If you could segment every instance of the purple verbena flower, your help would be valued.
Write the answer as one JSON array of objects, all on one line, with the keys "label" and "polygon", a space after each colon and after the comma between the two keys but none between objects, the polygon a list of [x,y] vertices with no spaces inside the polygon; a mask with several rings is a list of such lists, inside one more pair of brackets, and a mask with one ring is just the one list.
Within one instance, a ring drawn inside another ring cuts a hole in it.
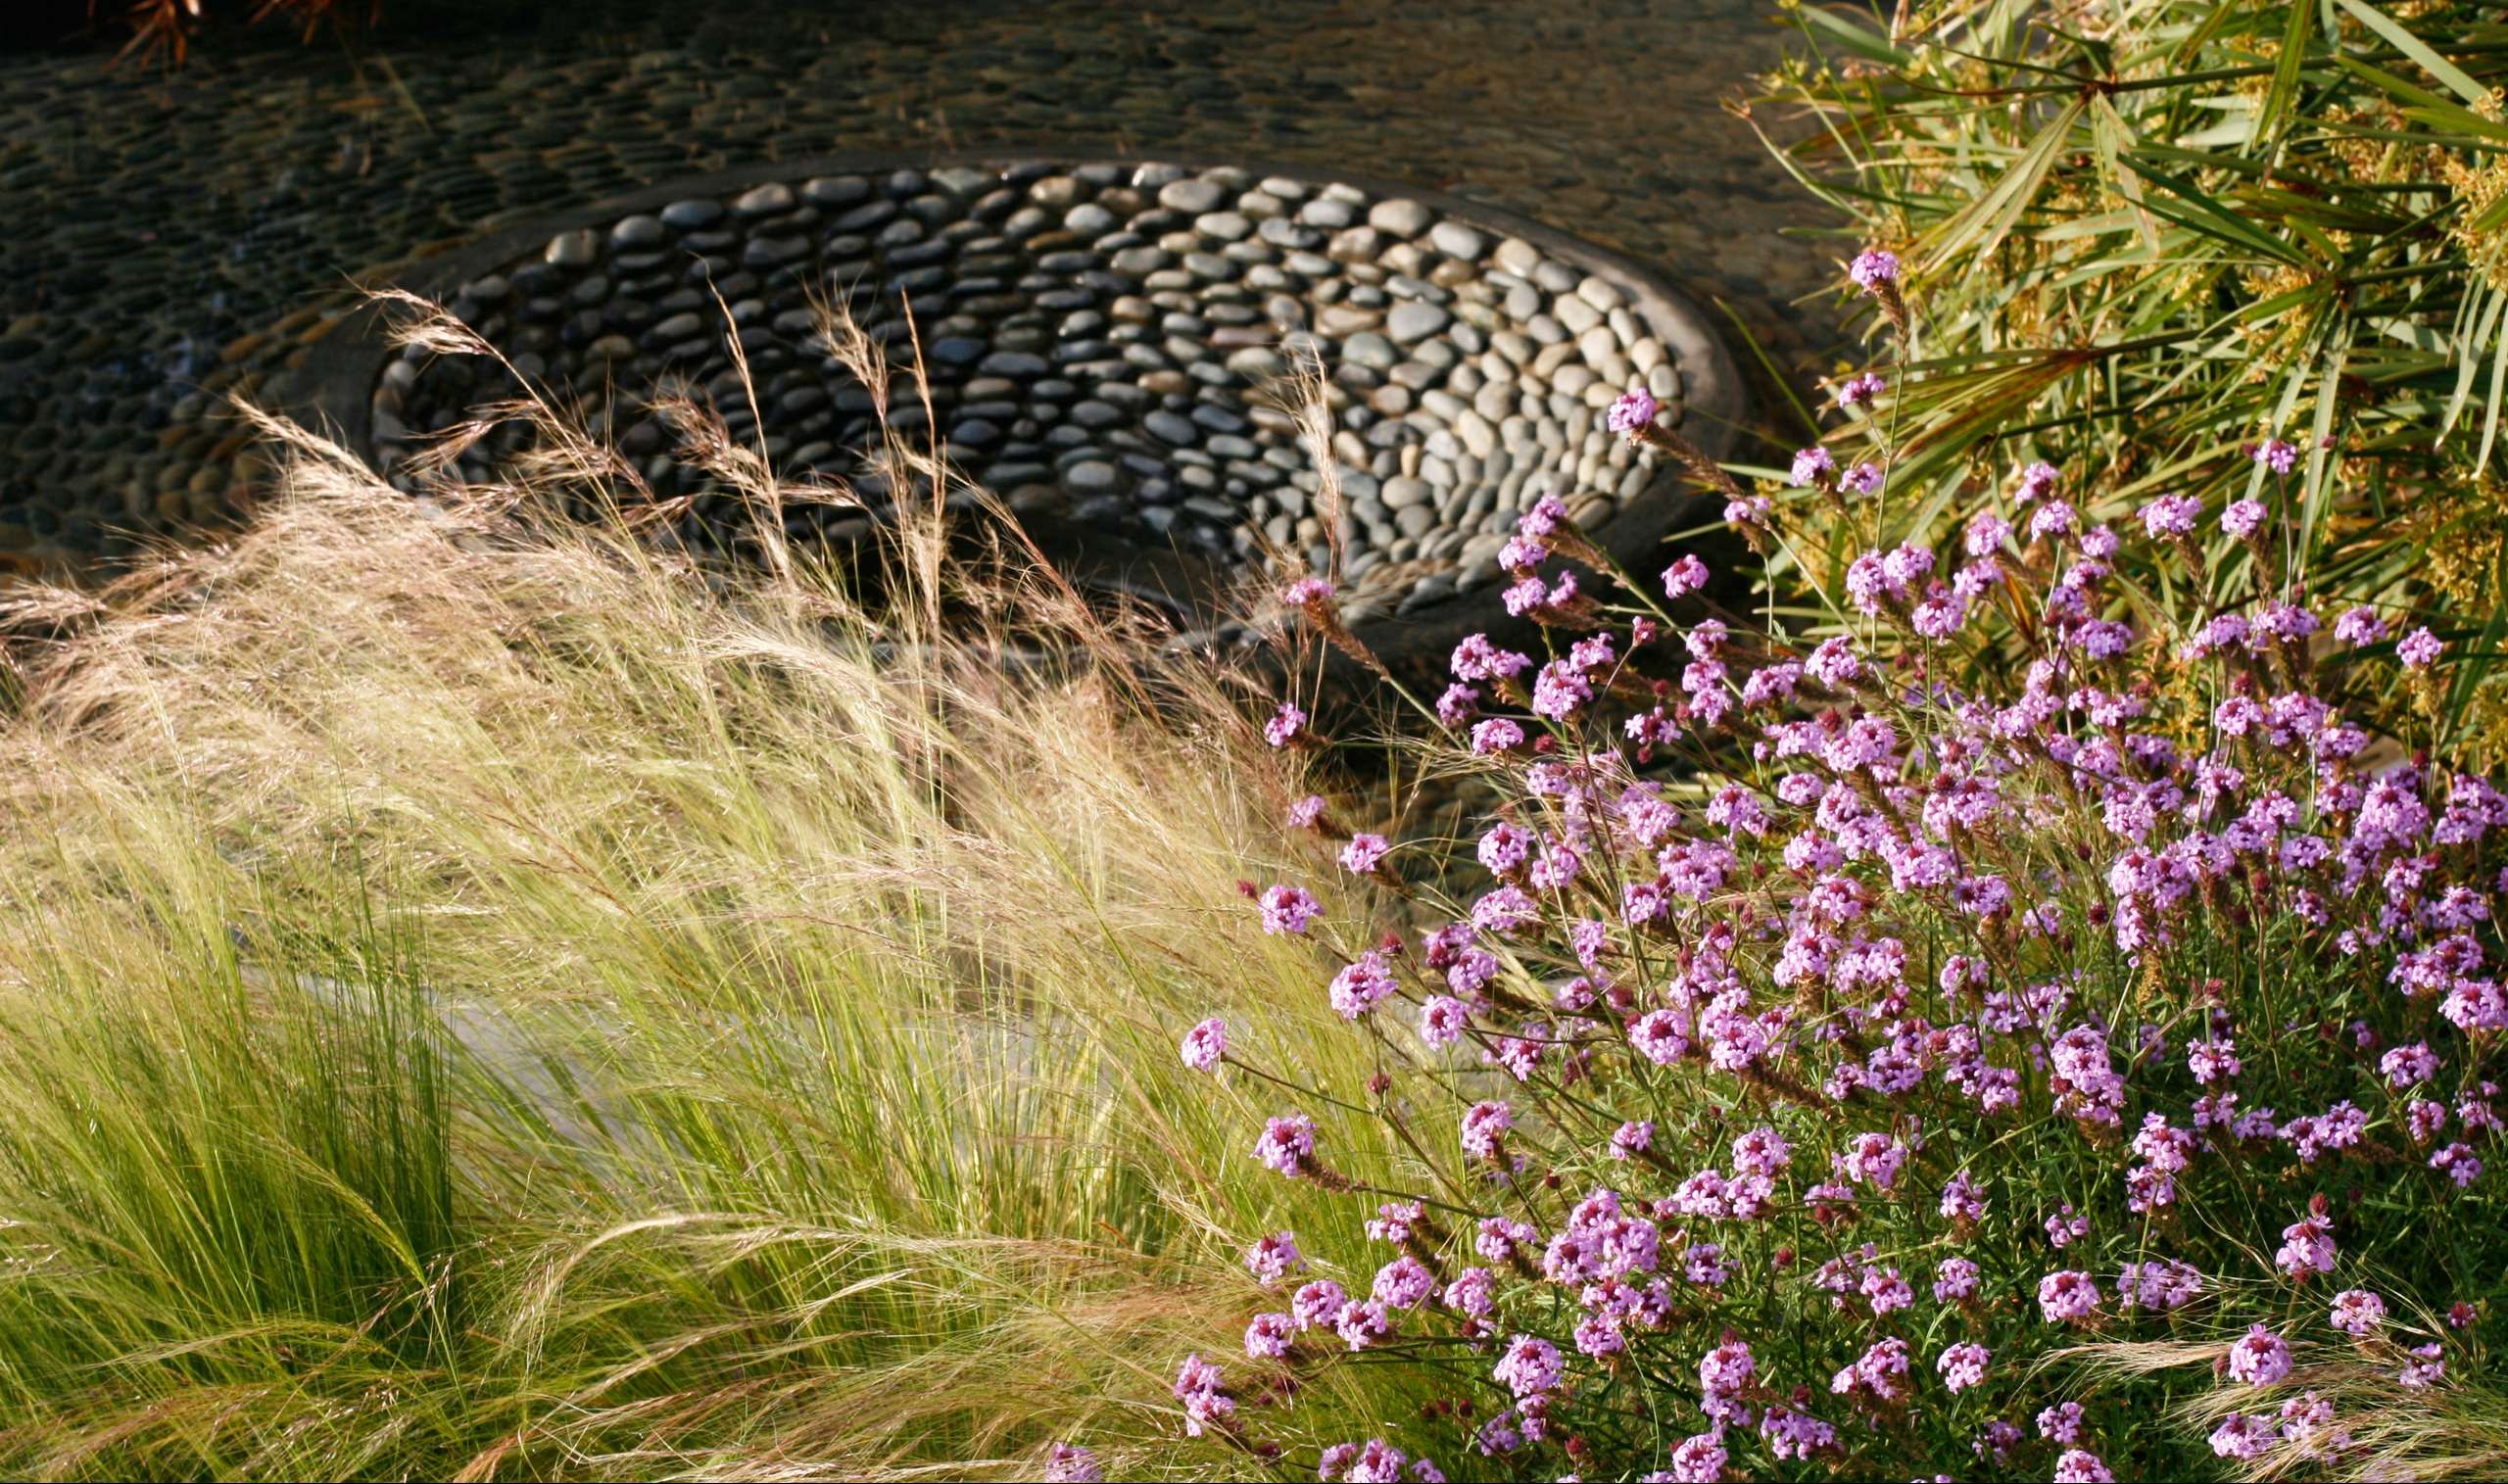
[{"label": "purple verbena flower", "polygon": [[1609,410],[1607,424],[1610,432],[1616,435],[1635,435],[1650,426],[1660,411],[1659,402],[1647,388],[1639,386],[1616,399]]},{"label": "purple verbena flower", "polygon": [[2182,495],[2162,495],[2146,503],[2140,511],[2147,533],[2154,538],[2191,535],[2197,527],[2201,510],[2201,502],[2197,498]]},{"label": "purple verbena flower", "polygon": [[1866,371],[1851,377],[1840,384],[1835,393],[1836,403],[1841,408],[1852,409],[1870,406],[1887,388],[1887,381],[1877,373]]},{"label": "purple verbena flower", "polygon": [[1213,1017],[1196,1024],[1183,1037],[1181,1046],[1182,1064],[1193,1070],[1206,1072],[1214,1070],[1224,1058],[1227,1046],[1227,1024],[1222,1018]]},{"label": "purple verbena flower", "polygon": [[2227,1370],[2232,1379],[2259,1388],[2276,1384],[2288,1374],[2291,1366],[2291,1359],[2287,1343],[2277,1334],[2260,1323],[2251,1325],[2247,1333],[2232,1344],[2228,1352]]},{"label": "purple verbena flower", "polygon": [[1172,1388],[1174,1396],[1184,1406],[1187,1435],[1201,1437],[1207,1428],[1224,1424],[1234,1412],[1234,1403],[1223,1390],[1223,1377],[1219,1367],[1194,1354],[1185,1360]]},{"label": "purple verbena flower", "polygon": [[1271,934],[1304,934],[1322,909],[1316,898],[1302,887],[1277,883],[1263,891],[1260,901],[1263,931]]},{"label": "purple verbena flower", "polygon": [[2332,1302],[2330,1321],[2334,1327],[2356,1338],[2376,1332],[2386,1319],[2387,1312],[2384,1299],[2375,1292],[2361,1289],[2349,1289],[2337,1294]]},{"label": "purple verbena flower", "polygon": [[1258,1162],[1281,1174],[1294,1177],[1304,1173],[1305,1162],[1313,1156],[1315,1145],[1315,1124],[1301,1113],[1270,1118],[1253,1151]]},{"label": "purple verbena flower", "polygon": [[1935,1363],[1948,1390],[1954,1393],[1982,1383],[1992,1353],[1982,1344],[1965,1342],[1952,1345],[1943,1351]]},{"label": "purple verbena flower", "polygon": [[2381,642],[2390,630],[2387,624],[2372,607],[2362,605],[2352,607],[2338,617],[2333,630],[2336,639],[2354,647],[2364,646]]},{"label": "purple verbena flower", "polygon": [[1512,677],[1532,663],[1528,657],[1519,652],[1499,648],[1482,634],[1475,633],[1468,636],[1458,644],[1452,655],[1450,669],[1457,679],[1468,682],[1477,682]]},{"label": "purple verbena flower", "polygon": [[2061,1270],[2045,1274],[2038,1286],[2038,1300],[2044,1318],[2049,1322],[2068,1322],[2088,1317],[2098,1307],[2099,1292],[2097,1281],[2088,1273],[2071,1270]]},{"label": "purple verbena flower", "polygon": [[1261,1313],[1249,1322],[1243,1336],[1244,1351],[1249,1360],[1273,1360],[1285,1357],[1295,1342],[1297,1327],[1293,1317],[1283,1313]]},{"label": "purple verbena flower", "polygon": [[2272,1423],[2262,1416],[2241,1412],[2232,1412],[2210,1432],[2208,1441],[2216,1456],[2244,1460],[2259,1458],[2277,1444],[2278,1434]]},{"label": "purple verbena flower", "polygon": [[2311,1215],[2283,1229],[2284,1241],[2275,1258],[2277,1268],[2287,1275],[2303,1277],[2311,1273],[2330,1273],[2336,1265],[2337,1249],[2332,1236],[2332,1223],[2327,1218]]},{"label": "purple verbena flower", "polygon": [[1389,843],[1381,834],[1360,833],[1350,838],[1339,855],[1340,862],[1345,869],[1355,874],[1372,875],[1390,848]]},{"label": "purple verbena flower", "polygon": [[1465,1114],[1461,1122],[1461,1143],[1466,1152],[1479,1159],[1492,1159],[1497,1155],[1501,1138],[1512,1127],[1512,1110],[1505,1101],[1483,1101],[1473,1104]]},{"label": "purple verbena flower", "polygon": [[1901,262],[1893,252],[1879,248],[1866,248],[1858,253],[1849,265],[1849,275],[1853,282],[1866,294],[1878,293],[1884,285],[1898,283],[1901,273]]},{"label": "purple verbena flower", "polygon": [[1476,754],[1487,754],[1507,751],[1522,745],[1526,735],[1518,723],[1508,718],[1486,718],[1473,725],[1471,734],[1471,749]]},{"label": "purple verbena flower", "polygon": [[1720,1431],[1711,1431],[1686,1438],[1672,1449],[1669,1458],[1669,1478],[1676,1484],[1712,1484],[1725,1477],[1728,1454],[1721,1441]]},{"label": "purple verbena flower", "polygon": [[1249,1248],[1245,1258],[1245,1267],[1265,1287],[1274,1286],[1305,1264],[1293,1233],[1282,1229],[1258,1238]]},{"label": "purple verbena flower", "polygon": [[1559,1351],[1548,1341],[1531,1335],[1518,1334],[1511,1339],[1491,1374],[1519,1399],[1549,1392],[1557,1386],[1563,1373]]},{"label": "purple verbena flower", "polygon": [[1834,457],[1827,449],[1816,446],[1800,449],[1793,456],[1789,482],[1796,487],[1809,487],[1821,482],[1834,473],[1836,466]]}]

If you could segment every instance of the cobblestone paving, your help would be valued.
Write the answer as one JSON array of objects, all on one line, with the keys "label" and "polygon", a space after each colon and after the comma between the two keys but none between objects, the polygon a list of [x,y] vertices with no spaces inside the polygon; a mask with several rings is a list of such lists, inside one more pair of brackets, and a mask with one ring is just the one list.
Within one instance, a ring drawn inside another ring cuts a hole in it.
[{"label": "cobblestone paving", "polygon": [[306,395],[304,364],[351,303],[350,284],[537,216],[700,171],[853,151],[991,148],[1234,158],[1326,175],[1345,168],[1497,205],[1642,261],[1706,304],[1723,301],[1780,364],[1799,364],[1827,334],[1802,300],[1833,272],[1821,247],[1779,239],[1779,228],[1822,223],[1742,121],[1720,108],[1783,44],[1760,0],[1485,0],[1126,8],[1083,3],[874,4],[834,10],[721,0],[710,4],[551,7],[530,24],[376,37],[354,71],[337,49],[227,39],[170,78],[48,56],[0,58],[0,194],[13,225],[0,239],[0,569],[79,562],[146,536],[227,517],[249,499],[259,473],[248,440],[219,408],[238,393],[289,407]]}]

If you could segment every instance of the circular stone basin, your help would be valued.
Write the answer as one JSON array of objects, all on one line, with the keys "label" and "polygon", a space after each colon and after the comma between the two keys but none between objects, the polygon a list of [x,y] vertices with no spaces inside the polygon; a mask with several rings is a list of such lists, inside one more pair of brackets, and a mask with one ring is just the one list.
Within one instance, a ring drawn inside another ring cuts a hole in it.
[{"label": "circular stone basin", "polygon": [[[1323,571],[1329,557],[1322,476],[1289,412],[1298,366],[1321,364],[1333,420],[1344,615],[1355,625],[1397,623],[1426,644],[1487,621],[1496,606],[1497,553],[1523,507],[1554,494],[1622,560],[1638,561],[1694,507],[1674,472],[1605,428],[1613,399],[1641,383],[1664,402],[1666,420],[1712,455],[1723,453],[1744,407],[1735,367],[1694,306],[1635,264],[1510,215],[1419,190],[1224,165],[993,158],[942,162],[823,161],[709,177],[507,232],[448,257],[422,282],[534,380],[572,393],[662,495],[703,494],[703,476],[671,460],[668,433],[638,399],[668,381],[707,395],[741,437],[762,433],[778,470],[853,479],[870,509],[803,506],[790,516],[796,536],[855,537],[885,510],[889,493],[859,452],[878,442],[871,397],[815,340],[811,300],[839,298],[901,368],[919,338],[935,417],[954,463],[1039,528],[1112,571],[1133,555],[1226,574],[1270,550]],[[368,340],[362,363],[340,366],[359,404],[336,409],[388,471],[408,443],[514,389],[492,360],[391,352]],[[929,434],[923,403],[901,382],[888,420],[920,442]],[[508,426],[464,456],[480,474],[523,434]],[[754,379],[761,418],[753,421],[726,342],[735,332]]]}]

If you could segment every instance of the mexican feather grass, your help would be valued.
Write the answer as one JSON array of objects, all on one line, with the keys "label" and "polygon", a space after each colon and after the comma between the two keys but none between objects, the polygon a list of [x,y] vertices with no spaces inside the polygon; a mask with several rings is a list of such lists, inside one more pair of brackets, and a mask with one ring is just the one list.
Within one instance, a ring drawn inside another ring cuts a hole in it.
[{"label": "mexican feather grass", "polygon": [[[1146,626],[1093,609],[1013,550],[952,555],[936,506],[899,522],[880,593],[774,540],[736,571],[643,538],[656,512],[616,460],[529,398],[497,413],[543,422],[542,455],[508,484],[409,499],[314,435],[266,422],[287,454],[280,494],[255,528],[224,548],[171,556],[102,595],[34,594],[16,604],[0,766],[0,1468],[45,1476],[790,1477],[1034,1474],[1046,1442],[1083,1427],[1128,1474],[1164,1470],[1172,1355],[1246,1302],[1194,1276],[1324,1196],[1247,1173],[1240,1132],[1265,1088],[1186,1071],[1171,1028],[1213,1005],[1276,1045],[1303,1047],[1308,1084],[1355,1093],[1372,1068],[1329,1018],[1310,952],[1259,934],[1238,884],[1283,866],[1278,819],[1303,785],[1240,719],[1223,673],[1164,657]],[[689,404],[674,410],[768,534],[794,491]],[[1390,1368],[1344,1367],[1303,1411],[1350,1427],[1416,1400]],[[1355,1124],[1338,1142],[1357,1174],[1389,1155]],[[901,475],[942,473],[928,451],[889,448]]]}]

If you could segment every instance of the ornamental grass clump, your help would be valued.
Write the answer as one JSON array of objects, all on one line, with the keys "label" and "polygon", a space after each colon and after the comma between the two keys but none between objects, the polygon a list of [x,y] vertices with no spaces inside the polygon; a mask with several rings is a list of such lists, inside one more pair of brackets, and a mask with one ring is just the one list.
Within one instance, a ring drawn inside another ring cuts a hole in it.
[{"label": "ornamental grass clump", "polygon": [[[943,540],[942,507],[964,490],[930,449],[891,439],[874,450],[896,489],[930,490],[860,562],[778,539],[792,505],[850,498],[844,487],[780,480],[702,406],[673,405],[692,457],[720,472],[741,565],[651,540],[673,509],[552,404],[530,395],[480,416],[533,419],[541,452],[488,485],[431,478],[422,504],[314,435],[282,426],[278,497],[230,544],[171,554],[106,592],[14,594],[0,672],[0,1475],[44,1478],[1036,1478],[1054,1436],[1085,1430],[1115,1471],[1166,1473],[1167,1353],[1230,1312],[1201,1279],[1212,1231],[1305,1226],[1337,1196],[1284,1202],[1176,1049],[1175,1017],[1217,1011],[1241,1038],[1312,1047],[1303,1076],[1356,1082],[1371,1065],[1326,1005],[1301,997],[1305,942],[1237,915],[1239,882],[1286,877],[1274,823],[1302,790],[1236,709],[1227,676],[1175,654],[1141,614],[1085,599],[1016,549]],[[1409,1377],[1353,1372],[1353,1421],[1401,1405]],[[460,327],[431,314],[415,330],[439,354],[489,353]],[[1349,910],[1342,889],[1281,902],[1283,926]],[[887,367],[840,321],[829,332],[883,396]]]},{"label": "ornamental grass clump", "polygon": [[[1895,448],[1883,437],[1796,458],[1801,497],[1778,504],[1729,485],[1726,519],[1763,554],[1841,549],[1803,624],[1724,610],[1694,554],[1642,582],[1578,536],[1556,501],[1532,508],[1505,556],[1548,639],[1537,654],[1467,638],[1436,709],[1450,762],[1481,772],[1499,796],[1461,868],[1438,877],[1431,845],[1326,838],[1307,877],[1273,884],[1247,911],[1314,947],[1311,985],[1373,1061],[1364,1082],[1305,1077],[1313,1052],[1207,1019],[1184,1043],[1285,1200],[1341,1194],[1331,1227],[1242,1231],[1241,1334],[1216,1334],[1176,1372],[1182,1434],[1333,1481],[1562,1475],[1705,1480],[1785,1474],[2177,1477],[2223,1472],[2409,1475],[2391,1414],[2480,1370],[2508,1257],[2500,1221],[2498,1048],[2508,1018],[2495,909],[2508,881],[2508,792],[2429,744],[2453,655],[2409,612],[2330,606],[2284,552],[2287,463],[2261,453],[2264,499],[2214,510],[2170,491],[2108,522],[2077,503],[2086,472],[2033,462],[1959,502],[1867,518]],[[1432,1399],[1352,1436],[1303,1421],[1301,1393],[1367,1366],[1416,1372]],[[1891,254],[1866,253],[1854,277],[1901,321],[1920,317]],[[2394,731],[2364,726],[2337,697],[2389,688],[2420,699]],[[2248,554],[2229,605],[2198,531],[2215,520]],[[1315,911],[1309,886],[1375,883],[1375,916]],[[1357,1228],[1374,1244],[1356,1264],[1293,1260]],[[1613,416],[1630,438],[1663,439],[1642,392]],[[2008,669],[1974,662],[1984,628],[2021,647]]]}]

